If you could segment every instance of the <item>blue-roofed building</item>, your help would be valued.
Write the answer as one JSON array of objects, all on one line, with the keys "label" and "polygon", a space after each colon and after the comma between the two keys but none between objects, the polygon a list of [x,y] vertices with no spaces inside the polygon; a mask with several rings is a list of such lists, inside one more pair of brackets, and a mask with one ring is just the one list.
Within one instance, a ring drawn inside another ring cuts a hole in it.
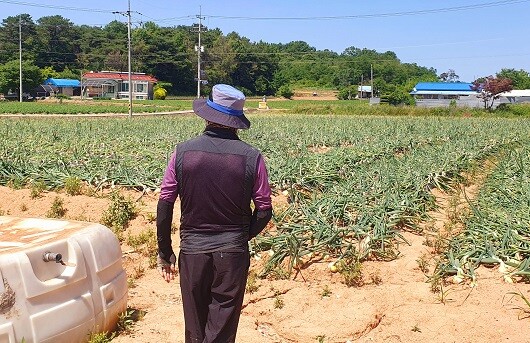
[{"label": "blue-roofed building", "polygon": [[80,80],[71,79],[67,79],[49,78],[44,81],[43,85],[47,85],[52,86],[56,88],[58,94],[62,94],[70,96],[80,95],[81,85]]},{"label": "blue-roofed building", "polygon": [[417,106],[426,107],[433,107],[448,106],[452,103],[457,106],[478,107],[482,107],[483,105],[481,99],[476,96],[480,93],[472,89],[473,85],[472,83],[457,82],[419,82],[410,93],[415,98]]}]

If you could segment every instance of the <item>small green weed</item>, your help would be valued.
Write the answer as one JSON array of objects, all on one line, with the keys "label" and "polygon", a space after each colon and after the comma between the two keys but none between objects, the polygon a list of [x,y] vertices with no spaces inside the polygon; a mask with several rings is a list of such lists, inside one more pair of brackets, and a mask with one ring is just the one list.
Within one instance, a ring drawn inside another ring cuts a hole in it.
[{"label": "small green weed", "polygon": [[254,270],[250,270],[248,276],[246,286],[246,292],[251,294],[257,291],[259,291],[258,290],[260,286],[258,283],[258,275]]},{"label": "small green weed", "polygon": [[156,221],[156,214],[151,212],[150,212],[145,215],[146,220],[150,223],[152,223]]},{"label": "small green weed", "polygon": [[156,253],[152,253],[154,254],[149,255],[148,260],[148,264],[149,268],[154,269],[157,267],[158,263],[157,258],[158,254]]},{"label": "small green weed", "polygon": [[275,295],[274,305],[273,305],[275,309],[281,309],[283,308],[285,304],[283,298],[278,294]]},{"label": "small green weed", "polygon": [[332,294],[332,292],[328,285],[325,285],[321,293],[321,297],[323,298],[328,297]]},{"label": "small green weed", "polygon": [[136,279],[132,276],[131,276],[127,278],[127,285],[129,289],[135,288],[137,285],[136,283]]},{"label": "small green weed", "polygon": [[138,252],[144,256],[149,258],[149,268],[156,268],[157,264],[157,258],[156,260],[158,246],[157,242],[156,235],[152,229],[148,229],[135,236],[130,234],[127,239],[127,244],[137,252]]},{"label": "small green weed", "polygon": [[68,176],[64,181],[64,188],[67,194],[72,196],[79,195],[83,193],[83,184],[81,180],[77,177],[73,176]]},{"label": "small green weed", "polygon": [[426,254],[422,254],[416,261],[418,264],[419,269],[425,274],[429,272],[429,262],[428,258]]},{"label": "small green weed", "polygon": [[285,280],[289,279],[289,272],[282,268],[282,267],[279,266],[272,270],[271,269],[270,275],[273,280]]},{"label": "small green weed", "polygon": [[362,263],[353,259],[348,260],[342,260],[339,270],[344,279],[344,283],[349,287],[360,287],[364,285],[364,280],[362,270]]},{"label": "small green weed", "polygon": [[146,312],[135,309],[127,308],[127,310],[119,315],[118,318],[117,327],[115,331],[111,333],[107,332],[108,331],[97,333],[90,333],[88,337],[88,343],[109,343],[117,336],[122,333],[127,334],[132,330],[134,323],[142,319]]},{"label": "small green weed", "polygon": [[281,296],[286,292],[281,292],[281,291],[274,288],[275,287],[270,287],[270,290],[274,292],[274,302],[273,307],[276,309],[281,309],[283,308],[285,304],[283,299]]},{"label": "small green weed", "polygon": [[433,248],[433,253],[438,254],[442,254],[447,250],[449,242],[449,232],[453,231],[452,224],[446,223],[444,226],[444,233],[436,232],[438,233],[428,235],[424,243],[427,246]]},{"label": "small green weed", "polygon": [[97,198],[101,197],[100,193],[98,193],[98,191],[95,187],[91,187],[89,186],[85,188],[84,192],[87,196]]},{"label": "small green weed", "polygon": [[15,176],[11,176],[6,185],[7,185],[7,187],[14,189],[21,189],[23,188],[25,184],[25,180],[21,177]]},{"label": "small green weed", "polygon": [[35,199],[39,197],[46,189],[46,185],[44,181],[40,180],[35,180],[31,182],[30,187],[30,195],[31,199]]},{"label": "small green weed", "polygon": [[130,333],[134,324],[139,321],[142,320],[145,314],[145,311],[140,310],[128,307],[126,311],[120,314],[118,319],[117,326],[117,334],[126,333],[124,334]]},{"label": "small green weed", "polygon": [[[147,246],[146,247],[154,245],[156,247],[157,242],[156,240],[156,236],[152,230],[146,230],[144,231],[143,231],[139,234],[135,236],[133,235],[129,235],[127,240],[127,244],[136,251],[140,251],[143,246]],[[149,255],[150,251],[149,253],[144,255]]]},{"label": "small green weed", "polygon": [[435,274],[429,278],[430,284],[430,291],[433,293],[438,293],[442,289],[444,280],[443,279],[439,274]]},{"label": "small green weed", "polygon": [[373,271],[375,272],[370,273],[370,278],[373,284],[378,285],[382,284],[383,282],[381,275],[379,270]]},{"label": "small green weed", "polygon": [[90,333],[88,337],[88,343],[110,343],[115,336],[114,332],[110,334],[106,331],[105,332],[95,333]]},{"label": "small green weed", "polygon": [[450,288],[444,289],[443,284],[442,282],[439,287],[439,291],[437,294],[438,299],[440,302],[441,303],[445,305],[447,301],[452,300],[447,296],[454,290]]},{"label": "small green weed", "polygon": [[137,279],[141,277],[145,274],[145,268],[141,265],[143,264],[138,264],[133,267],[134,272],[132,276],[135,279]]},{"label": "small green weed", "polygon": [[46,217],[51,218],[61,218],[66,214],[67,210],[68,209],[64,208],[64,203],[62,199],[58,196],[56,196],[49,211],[46,213]]},{"label": "small green weed", "polygon": [[111,202],[107,210],[105,210],[103,214],[101,219],[101,223],[106,226],[112,228],[116,231],[124,230],[129,221],[135,218],[137,214],[137,211],[133,202],[131,199],[127,199],[122,195],[115,191],[110,194],[110,198]]}]

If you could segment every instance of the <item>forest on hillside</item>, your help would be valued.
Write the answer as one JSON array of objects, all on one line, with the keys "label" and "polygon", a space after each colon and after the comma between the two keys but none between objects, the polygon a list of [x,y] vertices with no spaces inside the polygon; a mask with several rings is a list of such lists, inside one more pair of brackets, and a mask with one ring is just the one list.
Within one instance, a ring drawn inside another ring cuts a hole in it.
[{"label": "forest on hillside", "polygon": [[[435,69],[408,63],[402,63],[393,51],[383,52],[352,46],[339,53],[328,50],[318,50],[303,41],[295,41],[284,44],[279,43],[253,42],[235,32],[225,34],[219,29],[202,26],[201,31],[201,46],[205,47],[201,55],[201,79],[209,81],[201,90],[207,94],[211,85],[218,83],[229,83],[244,91],[248,95],[274,95],[283,89],[304,88],[321,88],[339,90],[342,95],[356,93],[358,84],[373,85],[375,95],[405,98],[418,81],[437,81],[441,79]],[[42,17],[35,21],[28,13],[3,19],[0,28],[0,72],[19,69],[19,43],[21,43],[25,83],[30,83],[31,75],[42,80],[48,77],[79,78],[82,72],[106,70],[128,71],[128,27],[126,23],[113,21],[102,27],[75,24],[68,19],[59,15]],[[164,27],[151,22],[147,22],[131,30],[131,71],[150,74],[156,77],[172,95],[191,95],[196,93],[198,55],[196,48],[198,41],[197,27],[184,26]],[[449,74],[454,82],[459,77],[454,73]],[[510,72],[529,74],[523,71],[502,71]],[[4,80],[4,88],[10,83]]]}]

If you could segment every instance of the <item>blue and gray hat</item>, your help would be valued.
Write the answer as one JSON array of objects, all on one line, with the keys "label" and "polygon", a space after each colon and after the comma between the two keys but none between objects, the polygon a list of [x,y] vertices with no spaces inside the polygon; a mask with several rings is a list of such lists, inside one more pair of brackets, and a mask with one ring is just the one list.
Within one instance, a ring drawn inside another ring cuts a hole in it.
[{"label": "blue and gray hat", "polygon": [[243,113],[243,109],[245,101],[245,95],[240,91],[230,85],[222,84],[218,84],[213,87],[209,99],[195,99],[193,102],[193,111],[199,116],[208,121],[222,125],[238,129],[247,129],[250,127],[250,123]]}]

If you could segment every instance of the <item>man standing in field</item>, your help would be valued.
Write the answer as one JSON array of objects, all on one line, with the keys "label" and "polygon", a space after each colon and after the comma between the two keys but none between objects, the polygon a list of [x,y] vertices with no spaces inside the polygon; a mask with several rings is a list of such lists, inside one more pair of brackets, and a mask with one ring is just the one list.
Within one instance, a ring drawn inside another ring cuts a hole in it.
[{"label": "man standing in field", "polygon": [[[234,343],[243,300],[250,261],[247,242],[262,231],[272,217],[271,191],[263,157],[257,149],[239,139],[237,129],[249,129],[250,123],[243,113],[245,98],[242,92],[229,85],[219,84],[213,87],[209,99],[194,99],[193,109],[196,114],[206,120],[206,127],[202,135],[179,144],[173,152],[163,178],[157,209],[158,270],[167,283],[174,278],[176,258],[173,251],[170,236],[174,204],[178,195],[181,203],[180,238],[180,249],[178,263],[185,324],[185,342],[216,343]],[[250,202],[253,201],[255,209],[251,209]]]}]

